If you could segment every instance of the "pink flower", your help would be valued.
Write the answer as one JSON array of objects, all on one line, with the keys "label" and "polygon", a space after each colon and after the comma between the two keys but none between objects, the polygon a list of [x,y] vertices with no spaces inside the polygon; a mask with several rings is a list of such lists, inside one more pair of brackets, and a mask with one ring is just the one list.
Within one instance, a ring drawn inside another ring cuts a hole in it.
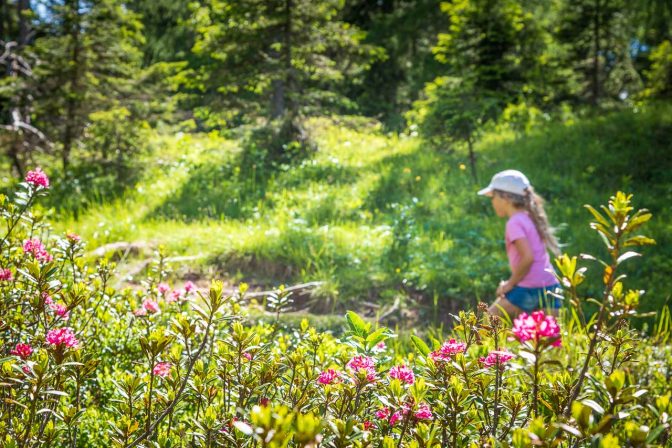
[{"label": "pink flower", "polygon": [[134,310],[133,313],[136,317],[140,317],[148,315],[147,314],[147,313],[146,309],[145,309],[141,307],[141,308]]},{"label": "pink flower", "polygon": [[47,262],[52,261],[53,257],[47,252],[44,246],[38,238],[35,238],[24,241],[23,248],[24,252],[32,254],[34,258],[41,262]]},{"label": "pink flower", "polygon": [[80,342],[76,338],[74,333],[72,329],[68,327],[63,328],[55,329],[48,332],[46,336],[46,342],[51,345],[56,347],[61,346],[65,346],[71,348],[76,348]]},{"label": "pink flower", "polygon": [[46,174],[38,166],[34,171],[30,171],[26,174],[25,179],[26,182],[31,184],[36,187],[39,186],[45,188],[49,188],[49,180]]},{"label": "pink flower", "polygon": [[47,305],[51,305],[54,303],[52,297],[45,291],[41,293],[41,296],[44,301],[44,304]]},{"label": "pink flower", "polygon": [[166,298],[166,302],[172,303],[177,301],[181,298],[181,294],[179,290],[173,290]]},{"label": "pink flower", "polygon": [[192,282],[191,281],[187,281],[184,286],[185,295],[190,293],[196,289],[196,285]]},{"label": "pink flower", "polygon": [[32,354],[33,350],[33,348],[28,344],[22,343],[18,343],[13,350],[10,351],[10,354],[18,356],[22,359],[26,359]]},{"label": "pink flower", "polygon": [[486,367],[491,367],[497,365],[498,362],[502,369],[506,363],[514,357],[514,355],[506,351],[492,351],[485,357],[478,358],[480,362]]},{"label": "pink flower", "polygon": [[31,370],[30,366],[26,364],[22,367],[22,371],[27,375],[31,373]]},{"label": "pink flower", "polygon": [[165,283],[159,283],[157,287],[159,294],[164,295],[170,290],[170,287]]},{"label": "pink flower", "polygon": [[319,375],[317,380],[319,384],[326,385],[333,384],[339,382],[340,378],[340,373],[333,369],[329,369],[325,371],[322,371]]},{"label": "pink flower", "polygon": [[390,426],[394,426],[397,422],[403,418],[403,414],[399,411],[396,411],[390,418],[389,422]]},{"label": "pink flower", "polygon": [[6,269],[0,268],[0,281],[12,281],[13,279],[12,271],[10,269]]},{"label": "pink flower", "polygon": [[158,362],[154,367],[152,371],[153,375],[159,376],[164,378],[168,376],[170,373],[172,366],[172,364],[168,362]]},{"label": "pink flower", "polygon": [[81,241],[81,237],[78,234],[70,232],[71,233],[67,233],[66,236],[67,240],[72,244],[75,244]]},{"label": "pink flower", "polygon": [[389,417],[390,413],[390,409],[386,407],[379,409],[375,414],[377,418],[386,420]]},{"label": "pink flower", "polygon": [[63,319],[67,319],[69,317],[69,313],[67,308],[64,304],[56,303],[56,304],[52,302],[49,306],[52,311],[57,315],[63,318]]},{"label": "pink flower", "polygon": [[259,401],[259,404],[263,407],[269,406],[268,405],[270,400],[266,397],[262,397]]},{"label": "pink flower", "polygon": [[391,369],[389,373],[389,376],[394,379],[398,379],[403,382],[407,384],[414,384],[414,374],[411,369],[404,365],[399,365],[401,366],[396,366]]},{"label": "pink flower", "polygon": [[365,431],[368,431],[372,429],[375,429],[376,425],[372,422],[368,420],[367,420],[363,422],[363,427]]},{"label": "pink flower", "polygon": [[153,314],[159,312],[159,307],[158,303],[150,299],[145,299],[142,304],[142,308],[146,310],[148,313]]},{"label": "pink flower", "polygon": [[424,403],[419,406],[419,407],[415,414],[415,418],[422,420],[429,420],[433,419],[433,417],[430,406]]},{"label": "pink flower", "polygon": [[440,349],[430,353],[429,357],[435,361],[450,361],[455,354],[459,353],[463,353],[466,349],[466,343],[459,343],[454,339],[450,339],[449,341],[445,342]]},{"label": "pink flower", "polygon": [[512,332],[522,343],[531,339],[538,343],[542,338],[555,339],[551,345],[556,347],[561,345],[560,334],[560,328],[554,316],[545,315],[543,311],[535,311],[530,315],[523,313],[514,320]]},{"label": "pink flower", "polygon": [[374,359],[363,355],[359,355],[354,357],[347,363],[346,367],[352,371],[355,376],[363,372],[366,376],[367,381],[375,381],[376,375],[375,363]]},{"label": "pink flower", "polygon": [[251,354],[248,352],[244,352],[242,355],[246,360],[251,361],[253,358],[252,354]]}]

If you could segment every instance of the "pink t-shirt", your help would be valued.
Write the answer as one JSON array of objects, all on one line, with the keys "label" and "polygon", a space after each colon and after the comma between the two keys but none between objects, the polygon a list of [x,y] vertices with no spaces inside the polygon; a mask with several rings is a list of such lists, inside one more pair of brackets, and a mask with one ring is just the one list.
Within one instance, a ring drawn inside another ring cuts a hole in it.
[{"label": "pink t-shirt", "polygon": [[506,250],[510,266],[512,270],[517,266],[520,261],[521,257],[513,243],[516,239],[526,238],[533,254],[533,262],[527,275],[519,282],[517,286],[532,288],[538,288],[552,285],[557,283],[547,250],[543,241],[533,221],[526,211],[521,211],[511,216],[506,224],[505,238],[506,240]]}]

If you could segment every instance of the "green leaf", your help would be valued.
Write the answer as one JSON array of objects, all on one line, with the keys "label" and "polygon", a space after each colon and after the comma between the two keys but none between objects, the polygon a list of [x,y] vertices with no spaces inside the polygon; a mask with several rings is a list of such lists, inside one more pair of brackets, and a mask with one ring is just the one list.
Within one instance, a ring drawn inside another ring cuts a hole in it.
[{"label": "green leaf", "polygon": [[423,356],[427,357],[431,352],[430,348],[427,345],[422,339],[412,334],[411,339],[412,341],[418,351],[423,354]]},{"label": "green leaf", "polygon": [[371,324],[367,324],[358,314],[352,311],[348,311],[346,314],[346,319],[350,328],[352,332],[360,336],[365,337],[367,336]]}]

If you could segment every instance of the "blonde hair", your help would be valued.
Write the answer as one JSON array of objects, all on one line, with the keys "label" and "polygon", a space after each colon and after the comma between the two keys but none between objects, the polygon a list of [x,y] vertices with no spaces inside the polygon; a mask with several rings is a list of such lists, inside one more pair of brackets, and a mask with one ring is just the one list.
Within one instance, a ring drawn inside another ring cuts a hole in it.
[{"label": "blonde hair", "polygon": [[514,207],[524,210],[528,212],[542,240],[549,251],[555,256],[559,256],[561,254],[557,238],[555,237],[554,230],[550,225],[547,215],[544,208],[544,201],[542,197],[534,192],[532,186],[528,186],[525,191],[525,195],[516,194],[499,190],[494,190],[495,193],[504,198],[510,200]]}]

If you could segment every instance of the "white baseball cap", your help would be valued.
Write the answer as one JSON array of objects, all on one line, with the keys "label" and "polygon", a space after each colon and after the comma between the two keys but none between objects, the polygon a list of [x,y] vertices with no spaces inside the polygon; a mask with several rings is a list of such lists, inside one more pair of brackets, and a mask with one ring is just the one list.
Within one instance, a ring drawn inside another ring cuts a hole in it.
[{"label": "white baseball cap", "polygon": [[523,196],[531,185],[527,177],[522,172],[515,170],[505,170],[494,175],[488,186],[478,191],[478,195],[490,195],[495,190],[507,192]]}]

